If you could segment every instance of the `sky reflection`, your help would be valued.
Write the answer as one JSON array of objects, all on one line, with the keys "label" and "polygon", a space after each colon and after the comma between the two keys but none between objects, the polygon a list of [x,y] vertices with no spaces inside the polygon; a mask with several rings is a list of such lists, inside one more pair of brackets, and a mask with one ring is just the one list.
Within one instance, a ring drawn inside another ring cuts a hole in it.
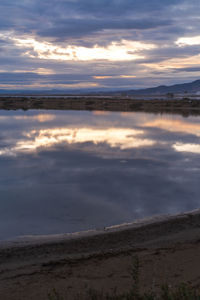
[{"label": "sky reflection", "polygon": [[0,150],[0,155],[16,155],[22,152],[31,152],[39,150],[42,148],[49,148],[58,144],[65,143],[71,144],[90,143],[97,145],[101,143],[107,143],[111,148],[116,147],[122,150],[125,149],[140,147],[151,146],[156,142],[145,138],[138,138],[134,137],[140,134],[140,135],[144,133],[142,130],[138,130],[122,128],[95,129],[93,128],[77,128],[73,129],[67,128],[56,128],[54,129],[33,130],[23,134],[26,139],[22,139],[18,141],[14,147],[5,147]]},{"label": "sky reflection", "polygon": [[49,112],[41,111],[14,112],[0,111],[0,191],[1,195],[0,208],[0,239],[10,238],[21,235],[34,234],[46,234],[77,231],[134,221],[137,218],[159,214],[176,213],[198,208],[200,204],[199,196],[200,164],[200,129],[199,125],[200,117],[193,117],[183,118],[179,116],[159,115],[140,113],[110,113],[102,114],[98,112],[53,111]]}]

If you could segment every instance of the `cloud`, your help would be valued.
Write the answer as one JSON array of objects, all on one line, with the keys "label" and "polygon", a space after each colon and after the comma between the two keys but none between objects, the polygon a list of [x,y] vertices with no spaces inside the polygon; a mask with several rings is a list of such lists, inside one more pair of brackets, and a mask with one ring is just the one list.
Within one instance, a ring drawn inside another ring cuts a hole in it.
[{"label": "cloud", "polygon": [[26,39],[12,38],[16,45],[25,49],[24,55],[34,58],[53,60],[70,61],[79,61],[101,60],[120,61],[133,60],[143,58],[138,52],[145,49],[151,49],[157,47],[154,45],[145,43],[123,40],[119,43],[113,42],[105,48],[97,46],[99,45],[94,45],[92,48],[70,45],[64,48],[50,43],[44,42],[39,42],[34,39]]},{"label": "cloud", "polygon": [[200,45],[200,36],[195,36],[193,37],[182,37],[177,40],[176,43],[178,46],[183,47],[189,45],[193,46],[194,45]]},{"label": "cloud", "polygon": [[176,151],[181,152],[187,152],[196,154],[200,154],[200,145],[198,144],[187,144],[181,143],[177,143],[173,146]]},{"label": "cloud", "polygon": [[38,31],[38,35],[44,37],[49,37],[54,38],[58,40],[60,39],[62,40],[72,38],[79,38],[85,36],[93,35],[106,30],[115,30],[113,31],[122,30],[145,30],[169,25],[171,21],[165,20],[133,19],[123,21],[119,19],[115,20],[89,19],[90,20],[84,19],[70,19],[68,20],[64,20],[55,24],[56,25],[52,24],[50,28],[44,29]]},{"label": "cloud", "polygon": [[[198,79],[199,41],[199,16],[200,2],[195,0],[165,0],[161,1],[155,0],[122,0],[85,0],[81,1],[75,0],[46,0],[42,1],[18,0],[2,0],[0,4],[0,73],[9,73],[9,88],[16,88],[21,80],[22,86],[33,84],[32,88],[48,86],[51,88],[63,84],[76,88],[85,82],[85,88],[91,87],[112,89],[119,88],[135,88],[163,84],[169,84],[174,81],[174,74],[179,72],[179,78],[176,78],[176,83]],[[40,75],[57,74],[59,77],[41,77],[42,84],[33,73]],[[1,76],[1,88],[5,85],[7,79]],[[65,74],[67,79],[58,81],[60,74]],[[110,78],[98,79],[94,76],[111,76]],[[71,81],[68,77],[70,73],[73,78]],[[16,74],[25,73],[17,78]]]}]

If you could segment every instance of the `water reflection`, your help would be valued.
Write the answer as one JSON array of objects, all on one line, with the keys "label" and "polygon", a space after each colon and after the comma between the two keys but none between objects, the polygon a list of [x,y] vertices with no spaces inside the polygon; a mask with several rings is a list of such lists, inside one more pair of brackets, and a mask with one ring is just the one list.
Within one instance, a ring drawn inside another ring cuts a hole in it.
[{"label": "water reflection", "polygon": [[157,118],[159,119],[149,122],[148,122],[145,124],[144,125],[148,127],[158,127],[158,128],[173,132],[181,132],[190,134],[198,136],[200,136],[200,124],[194,123],[185,122],[184,120],[177,120],[171,119],[173,120],[165,119],[161,119]]},{"label": "water reflection", "polygon": [[134,136],[141,135],[144,133],[142,130],[138,130],[122,128],[113,128],[103,129],[83,128],[79,129],[62,128],[35,130],[26,132],[22,135],[27,139],[19,139],[14,147],[5,147],[0,150],[0,155],[16,155],[21,152],[32,152],[42,148],[43,147],[51,147],[63,143],[73,144],[82,143],[92,143],[96,145],[101,143],[105,143],[112,147],[117,147],[120,149],[126,149],[138,147],[152,146],[155,142],[146,138],[137,138]]},{"label": "water reflection", "polygon": [[200,154],[200,144],[187,144],[181,143],[177,143],[174,145],[173,146],[176,151],[185,152],[189,152],[193,153]]},{"label": "water reflection", "polygon": [[0,111],[0,190],[1,194],[0,209],[0,239],[29,234],[45,234],[76,231],[133,221],[136,218],[164,213],[176,213],[193,209],[199,207],[200,153],[200,117],[190,117],[186,119],[179,116],[156,116],[152,114],[138,113],[113,113],[58,111],[47,112],[43,111],[14,112]]}]

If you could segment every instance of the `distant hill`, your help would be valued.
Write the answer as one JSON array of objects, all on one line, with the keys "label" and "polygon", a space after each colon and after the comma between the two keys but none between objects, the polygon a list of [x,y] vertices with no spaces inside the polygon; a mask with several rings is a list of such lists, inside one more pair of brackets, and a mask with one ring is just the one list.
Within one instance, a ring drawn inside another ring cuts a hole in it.
[{"label": "distant hill", "polygon": [[163,85],[161,86],[143,89],[137,90],[129,90],[124,93],[127,93],[129,95],[152,95],[172,93],[177,94],[181,93],[186,93],[193,94],[200,93],[200,80],[197,80],[190,83],[178,84],[176,84],[171,86],[167,86]]},{"label": "distant hill", "polygon": [[167,86],[163,85],[161,86],[136,90],[138,89],[124,90],[119,90],[119,88],[113,89],[111,90],[113,91],[107,91],[104,89],[100,91],[96,91],[95,89],[86,89],[88,90],[82,89],[66,90],[62,89],[62,90],[58,89],[40,90],[8,90],[0,89],[0,95],[36,95],[72,95],[98,95],[102,96],[109,95],[117,95],[115,94],[126,95],[166,95],[167,93],[180,94],[188,93],[189,94],[194,94],[199,93],[200,95],[200,80],[197,80],[190,83],[178,84],[173,85],[171,86]]}]

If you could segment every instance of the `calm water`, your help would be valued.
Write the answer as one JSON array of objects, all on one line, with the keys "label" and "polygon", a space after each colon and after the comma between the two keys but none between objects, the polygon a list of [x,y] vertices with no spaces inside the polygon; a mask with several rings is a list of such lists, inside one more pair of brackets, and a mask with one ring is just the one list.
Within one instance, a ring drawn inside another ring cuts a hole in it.
[{"label": "calm water", "polygon": [[180,116],[170,115],[157,115],[142,113],[124,113],[73,111],[30,111],[26,112],[18,111],[14,112],[0,111],[0,239],[12,238],[21,235],[72,232],[133,221],[138,218],[159,214],[176,213],[187,211],[200,207],[200,116],[184,118]]}]

